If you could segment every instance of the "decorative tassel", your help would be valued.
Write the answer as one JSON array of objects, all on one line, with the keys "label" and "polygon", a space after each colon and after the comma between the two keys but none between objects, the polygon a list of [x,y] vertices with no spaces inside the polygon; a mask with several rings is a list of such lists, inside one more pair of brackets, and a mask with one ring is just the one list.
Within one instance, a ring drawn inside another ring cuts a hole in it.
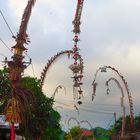
[{"label": "decorative tassel", "polygon": [[15,140],[15,132],[14,127],[14,123],[12,123],[11,126],[11,140]]}]

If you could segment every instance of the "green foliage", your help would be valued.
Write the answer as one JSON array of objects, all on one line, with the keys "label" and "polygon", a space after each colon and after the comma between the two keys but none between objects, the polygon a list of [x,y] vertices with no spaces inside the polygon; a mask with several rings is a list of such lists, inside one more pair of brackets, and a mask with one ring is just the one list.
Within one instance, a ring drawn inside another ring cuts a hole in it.
[{"label": "green foliage", "polygon": [[31,115],[31,119],[30,119],[28,127],[26,131],[25,135],[29,137],[29,134],[32,140],[35,137],[40,137],[41,139],[42,140],[51,140],[55,139],[59,140],[61,135],[61,128],[59,122],[61,117],[60,117],[59,113],[55,111],[52,107],[54,102],[52,98],[47,98],[42,92],[40,86],[39,80],[35,78],[29,77],[25,77],[22,79],[21,86],[22,86],[27,89],[31,90],[34,94],[35,97],[33,101],[33,107]]},{"label": "green foliage", "polygon": [[[93,136],[82,136],[83,130],[86,130],[82,128],[81,128],[78,126],[72,128],[66,133],[65,134],[65,140],[93,140]],[[90,131],[92,131],[91,129]]]},{"label": "green foliage", "polygon": [[83,130],[79,127],[74,127],[70,130],[71,136],[72,134],[73,139],[77,140],[81,137],[82,131]]},{"label": "green foliage", "polygon": [[140,114],[136,116],[135,117],[135,128],[138,130],[140,130]]},{"label": "green foliage", "polygon": [[96,138],[96,140],[109,140],[109,138],[105,137],[101,138]]},{"label": "green foliage", "polygon": [[[44,95],[40,87],[40,83],[38,79],[37,78],[29,77],[24,77],[21,82],[19,86],[20,91],[24,90],[18,95],[20,95],[25,98],[27,98],[27,96],[32,96],[28,99],[30,99],[30,101],[28,105],[30,107],[31,111],[31,113],[30,114],[26,114],[27,116],[25,117],[29,118],[27,123],[26,128],[22,126],[20,128],[18,132],[20,134],[25,136],[27,140],[32,140],[38,137],[40,137],[41,140],[61,140],[61,135],[62,131],[59,122],[61,118],[59,113],[52,108],[54,102],[52,98],[49,98]],[[12,98],[11,97],[11,92],[12,90],[9,78],[8,77],[8,69],[2,69],[4,70],[0,70],[0,96],[2,96],[2,98],[0,98],[0,112],[4,111],[3,110],[3,106],[6,106],[7,104],[8,99]],[[26,93],[27,95],[25,96],[24,94]]]},{"label": "green foliage", "polygon": [[[122,128],[122,117],[121,117],[116,121],[115,125],[111,126],[111,127],[108,131],[109,136],[116,135],[120,133]],[[135,137],[134,133],[131,132],[130,125],[130,116],[126,116],[125,120],[126,122],[125,130],[126,136],[126,140],[128,136],[129,137],[132,136],[130,137]],[[135,126],[135,130],[139,131],[140,129],[140,114],[136,116],[135,115],[134,122]]]},{"label": "green foliage", "polygon": [[105,129],[100,127],[97,127],[92,130],[93,131],[96,138],[96,140],[109,140],[108,130]]},{"label": "green foliage", "polygon": [[[113,134],[116,134],[120,132],[122,127],[122,117],[121,117],[116,121],[115,125],[111,126],[112,127],[108,130],[112,131]],[[127,115],[125,118],[126,125],[125,126],[126,129],[124,130],[128,133],[131,132],[130,125],[131,124],[130,121],[130,116]],[[140,127],[139,123],[140,125],[140,115],[137,116],[136,115],[134,119],[135,125],[135,129],[139,129]]]},{"label": "green foliage", "polygon": [[82,132],[82,129],[78,126],[71,128],[69,132],[67,132],[65,136],[66,140],[72,140],[70,139],[75,140],[80,140]]},{"label": "green foliage", "polygon": [[11,98],[12,92],[11,84],[8,77],[8,69],[4,67],[4,69],[2,70],[0,70],[0,112],[4,112],[4,107],[5,107],[7,103],[9,98]]}]

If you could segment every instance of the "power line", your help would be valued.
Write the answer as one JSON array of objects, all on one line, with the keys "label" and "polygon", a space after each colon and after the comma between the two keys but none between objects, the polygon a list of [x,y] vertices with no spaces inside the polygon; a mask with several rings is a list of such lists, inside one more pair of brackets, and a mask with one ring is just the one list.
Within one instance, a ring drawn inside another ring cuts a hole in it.
[{"label": "power line", "polygon": [[[86,102],[84,100],[82,105],[85,106],[83,105],[88,106],[112,106],[110,107],[114,106],[119,107],[121,106],[118,104],[104,104],[96,103]],[[71,101],[69,100],[66,99],[68,98],[63,98],[65,102],[69,102],[73,103],[72,99]],[[140,106],[139,104],[134,104],[134,107],[136,107]],[[62,99],[58,98],[57,97],[57,101],[62,101]],[[125,105],[128,106],[130,105]]]},{"label": "power line", "polygon": [[[8,46],[3,40],[0,36],[0,40],[9,51],[14,54]],[[31,62],[32,73],[33,71],[33,75],[35,78],[35,74],[33,64]],[[30,55],[24,54],[31,60],[32,60],[31,57],[28,56]],[[5,57],[2,53],[1,55]]]},{"label": "power line", "polygon": [[33,62],[31,58],[28,54],[25,53],[25,54],[31,61],[31,66],[33,74],[34,78],[35,77],[35,73],[33,65]]},{"label": "power line", "polygon": [[102,111],[98,110],[92,110],[83,108],[79,108],[79,110],[80,110],[86,111],[91,113],[104,114],[111,115],[115,112],[110,112],[104,111],[100,110]]},{"label": "power line", "polygon": [[106,127],[106,129],[108,129],[110,125],[114,118],[114,115],[109,121],[109,122]]},{"label": "power line", "polygon": [[[109,122],[105,128],[107,130],[109,127],[114,118],[114,116],[110,118],[112,119],[109,120]],[[106,130],[102,135],[103,136],[105,136],[107,134]]]},{"label": "power line", "polygon": [[0,36],[0,40],[8,50],[12,53],[13,53],[9,47],[7,45],[2,39]]},{"label": "power line", "polygon": [[[85,111],[92,113],[98,113],[111,115],[115,113],[113,112],[106,111],[100,110],[92,110],[84,108],[81,108],[81,107],[77,109]],[[61,104],[65,106],[69,107],[71,106],[65,103],[63,103],[59,101],[54,101],[57,102],[59,104]]]},{"label": "power line", "polygon": [[[0,9],[0,11],[1,15],[7,26],[12,35],[12,37],[16,38],[15,37],[15,36],[8,23],[6,20],[6,17],[5,19],[4,15]],[[1,37],[0,39],[1,41],[8,50],[10,50],[10,52],[14,53],[11,51],[11,50],[6,44],[2,39]],[[31,62],[31,65],[34,77],[35,77],[35,74],[33,64]],[[31,59],[27,54],[26,55],[27,57]]]},{"label": "power line", "polygon": [[[96,104],[92,103],[83,101],[83,104],[81,105],[85,106],[83,105],[88,106],[96,106],[94,105],[99,106],[115,106],[120,107],[120,105],[114,104],[98,104],[94,103]],[[65,97],[64,101],[66,102],[70,102],[73,103],[73,101],[67,100]],[[57,102],[58,101],[61,100],[59,101],[63,100],[58,98]]]},{"label": "power line", "polygon": [[1,56],[6,57],[4,54],[0,53]]},{"label": "power line", "polygon": [[0,11],[1,15],[5,22],[8,28],[12,35],[12,37],[16,37],[15,36],[12,31],[10,27],[3,14],[1,10]]}]

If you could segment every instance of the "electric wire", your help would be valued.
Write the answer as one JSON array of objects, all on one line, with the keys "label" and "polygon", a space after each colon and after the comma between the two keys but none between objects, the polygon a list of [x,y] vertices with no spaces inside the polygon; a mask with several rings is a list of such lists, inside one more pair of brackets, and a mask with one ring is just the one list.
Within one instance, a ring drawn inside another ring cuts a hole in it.
[{"label": "electric wire", "polygon": [[[12,37],[16,37],[15,36],[7,21],[5,17],[4,16],[3,12],[0,10],[0,13],[8,28],[12,35]],[[5,46],[9,51],[10,49],[10,52],[14,53],[11,51],[11,50],[6,44],[2,39],[1,37],[0,39],[1,41]],[[35,78],[34,66],[33,68],[33,63],[31,63],[32,73],[33,71],[33,75]],[[27,57],[31,59],[27,54],[26,55]]]},{"label": "electric wire", "polygon": [[108,129],[110,125],[114,118],[114,115],[110,120],[106,127],[106,129]]},{"label": "electric wire", "polygon": [[30,56],[26,53],[25,54],[31,61],[31,66],[33,74],[34,78],[35,77],[35,73],[34,69],[33,62]]},{"label": "electric wire", "polygon": [[[13,54],[14,54],[10,48],[8,46],[3,40],[0,36],[0,40],[9,51]],[[31,66],[33,74],[34,78],[35,77],[34,66],[33,68],[33,63],[32,61]],[[28,58],[32,60],[30,56],[29,58],[29,55],[25,54]],[[2,53],[1,55],[5,57]]]},{"label": "electric wire", "polygon": [[[77,109],[81,110],[92,113],[98,113],[110,115],[114,114],[114,112],[107,111],[99,110],[93,110],[80,107],[80,108]],[[63,103],[59,101],[55,101],[56,103],[61,104],[65,106],[69,107],[71,106],[65,103]]]},{"label": "electric wire", "polygon": [[[108,130],[110,125],[114,118],[114,116],[110,118],[112,119],[109,120],[109,122],[105,128],[107,130]],[[105,136],[107,134],[106,130],[102,135],[103,136]]]},{"label": "electric wire", "polygon": [[[110,115],[112,116],[110,120],[109,119],[109,123],[107,123],[107,127],[106,125],[105,129],[108,129],[112,122],[114,118],[114,112],[107,112],[99,110],[93,110],[81,108],[79,108],[79,112],[81,110],[92,113],[101,114],[99,113],[103,114]],[[62,104],[68,107],[65,108],[69,108],[71,106],[69,105],[64,103],[58,102],[56,102]],[[112,115],[113,113],[113,117]],[[103,135],[105,135],[104,133]]]},{"label": "electric wire", "polygon": [[[106,104],[96,103],[86,102],[84,100],[82,105],[85,106],[83,105],[88,106],[111,106],[112,108],[112,106],[116,107],[120,107],[120,105],[118,104]],[[68,102],[73,103],[73,101],[71,100],[67,100],[67,98],[63,98],[65,102]],[[62,101],[62,99],[58,98],[57,97],[57,101]],[[140,107],[140,104],[135,104],[134,106],[138,107],[139,105]],[[128,106],[130,105],[126,105],[126,107]]]},{"label": "electric wire", "polygon": [[1,15],[7,26],[13,37],[15,37],[15,36],[10,27],[7,21],[6,22],[6,17],[5,19],[4,15],[0,9],[0,11]]},{"label": "electric wire", "polygon": [[4,54],[0,53],[1,56],[6,57]]},{"label": "electric wire", "polygon": [[113,113],[113,112],[101,111],[103,110],[99,111],[101,110],[92,110],[83,108],[79,108],[79,110],[82,110],[87,112],[100,114],[112,115]]},{"label": "electric wire", "polygon": [[5,43],[1,37],[0,36],[0,40],[8,50],[12,53],[13,53],[6,43]]},{"label": "electric wire", "polygon": [[[120,107],[120,105],[114,104],[98,104],[94,103],[96,104],[92,103],[83,101],[83,104],[81,105],[85,106],[83,105],[88,106],[95,106],[93,105],[100,106],[111,106],[112,107],[113,106]],[[65,97],[64,101],[67,102],[73,103],[73,101],[68,100],[67,101]],[[57,101],[61,101],[63,100],[58,98]]]}]

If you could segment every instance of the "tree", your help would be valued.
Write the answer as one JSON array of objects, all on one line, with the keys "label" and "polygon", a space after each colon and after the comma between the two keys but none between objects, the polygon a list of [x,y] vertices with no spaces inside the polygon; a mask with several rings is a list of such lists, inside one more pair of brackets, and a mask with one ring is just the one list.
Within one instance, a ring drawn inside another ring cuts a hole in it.
[{"label": "tree", "polygon": [[4,69],[2,70],[0,70],[0,112],[2,112],[4,107],[5,106],[6,106],[8,99],[12,97],[11,96],[12,91],[11,88],[12,90],[11,86],[8,76],[8,69],[4,67]]},{"label": "tree", "polygon": [[[108,131],[108,132],[110,136],[120,134],[122,125],[122,117],[121,117],[116,121],[115,125],[111,126],[111,127]],[[125,138],[128,139],[135,139],[135,133],[133,132],[131,132],[130,125],[130,116],[126,116],[125,121],[126,121],[125,132]],[[136,116],[135,116],[134,120],[135,124],[135,129],[136,131],[140,131],[140,114]]]},{"label": "tree", "polygon": [[138,130],[140,130],[140,114],[136,116],[134,120],[135,120],[135,128]]},{"label": "tree", "polygon": [[87,130],[88,132],[92,132],[90,129],[90,131],[86,129],[81,128],[78,126],[76,126],[72,128],[65,134],[65,139],[68,140],[93,140],[93,134],[91,135],[85,135],[85,131],[87,134]]},{"label": "tree", "polygon": [[108,130],[104,129],[106,128],[98,127],[93,128],[92,130],[94,133],[96,139],[99,140],[108,140],[109,138],[108,134]]},{"label": "tree", "polygon": [[[32,140],[40,136],[41,140],[51,140],[53,139],[60,140],[62,129],[61,131],[61,127],[59,123],[61,117],[59,113],[53,109],[52,105],[53,107],[54,100],[45,96],[40,87],[40,82],[37,78],[29,77],[24,77],[21,82],[19,87],[21,88],[19,96],[24,103],[27,103],[27,105],[30,110],[30,112],[26,113],[26,118],[28,118],[28,119],[25,125],[21,125],[20,128],[17,133],[18,133],[25,136],[27,140]],[[3,70],[0,70],[0,96],[3,98],[0,98],[0,109],[1,113],[4,112],[3,107],[5,107],[7,105],[8,101],[11,97],[11,93],[12,89],[10,85],[10,82],[8,76],[8,69],[4,68]],[[28,100],[30,99],[31,100],[26,102],[24,101]],[[28,95],[27,93],[28,91]]]},{"label": "tree", "polygon": [[79,126],[77,126],[72,128],[65,134],[65,136],[66,140],[81,140],[82,130]]}]

